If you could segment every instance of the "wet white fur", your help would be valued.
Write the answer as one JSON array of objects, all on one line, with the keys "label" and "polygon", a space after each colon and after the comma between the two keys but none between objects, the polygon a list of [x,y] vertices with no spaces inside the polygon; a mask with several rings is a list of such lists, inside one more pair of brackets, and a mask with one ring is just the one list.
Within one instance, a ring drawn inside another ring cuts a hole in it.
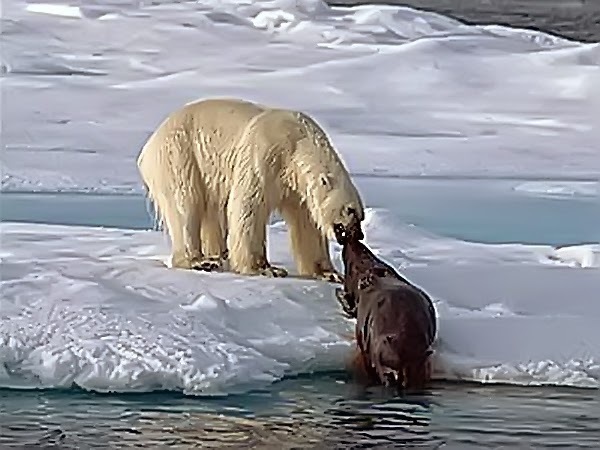
[{"label": "wet white fur", "polygon": [[141,151],[137,163],[149,197],[153,204],[160,224],[165,225],[172,244],[171,267],[189,268],[204,258],[218,256],[228,249],[230,269],[242,274],[256,274],[267,263],[266,246],[267,221],[273,211],[278,210],[289,227],[292,252],[300,275],[318,277],[333,269],[326,240],[333,237],[332,224],[349,222],[348,208],[354,208],[362,219],[364,215],[362,200],[345,167],[323,130],[306,114],[292,110],[276,109],[237,99],[209,99],[190,103],[170,115],[151,136]]}]

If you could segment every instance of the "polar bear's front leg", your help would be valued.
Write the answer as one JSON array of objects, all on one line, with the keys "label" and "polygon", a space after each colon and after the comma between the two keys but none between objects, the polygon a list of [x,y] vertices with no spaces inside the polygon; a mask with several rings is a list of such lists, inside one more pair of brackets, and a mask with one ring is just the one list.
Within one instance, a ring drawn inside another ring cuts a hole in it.
[{"label": "polar bear's front leg", "polygon": [[289,229],[290,242],[292,253],[296,262],[299,275],[337,283],[343,283],[343,277],[336,271],[331,262],[329,251],[328,243],[326,239],[311,219],[308,211],[305,206],[295,202],[291,199],[287,199],[281,207],[281,214]]},{"label": "polar bear's front leg", "polygon": [[[272,277],[287,277],[287,270],[269,265],[266,253],[266,226],[269,213],[264,202],[264,195],[259,191],[253,189],[249,191],[232,192],[227,207],[228,234],[227,245],[230,269],[236,273],[251,275],[262,275]],[[236,190],[235,186],[232,191]]]}]

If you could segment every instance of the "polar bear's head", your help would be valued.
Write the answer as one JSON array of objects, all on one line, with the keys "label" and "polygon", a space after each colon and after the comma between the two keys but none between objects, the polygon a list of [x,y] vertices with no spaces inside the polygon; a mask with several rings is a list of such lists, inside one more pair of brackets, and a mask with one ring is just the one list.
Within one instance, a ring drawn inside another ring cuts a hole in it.
[{"label": "polar bear's head", "polygon": [[304,158],[303,168],[298,185],[305,204],[313,220],[323,235],[332,240],[336,239],[334,231],[336,227],[346,229],[355,220],[362,222],[364,218],[364,206],[360,195],[349,174],[340,159],[333,153],[324,158]]},{"label": "polar bear's head", "polygon": [[355,220],[364,221],[364,207],[362,201],[358,192],[345,169],[336,175],[329,173],[321,173],[316,176],[316,182],[313,183],[313,188],[307,202],[317,225],[322,232],[331,240],[335,240],[335,235],[334,230],[336,226],[340,226],[345,230]]},{"label": "polar bear's head", "polygon": [[364,206],[361,198],[345,166],[328,137],[320,126],[309,116],[303,113],[295,113],[294,118],[294,125],[300,125],[296,139],[292,160],[294,161],[294,183],[313,220],[324,236],[335,241],[334,227],[337,225],[346,228],[354,219],[364,220]]}]

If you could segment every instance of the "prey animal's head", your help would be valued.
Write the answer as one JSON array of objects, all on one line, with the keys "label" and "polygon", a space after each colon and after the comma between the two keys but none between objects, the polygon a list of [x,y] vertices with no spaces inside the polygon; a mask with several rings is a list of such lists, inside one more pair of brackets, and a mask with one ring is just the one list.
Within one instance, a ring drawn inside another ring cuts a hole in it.
[{"label": "prey animal's head", "polygon": [[381,383],[387,386],[402,389],[413,387],[420,387],[429,379],[427,364],[429,358],[433,352],[430,348],[419,351],[416,349],[406,349],[406,337],[396,333],[378,336],[375,343],[376,355],[374,362],[374,368]]},{"label": "prey animal's head", "polygon": [[373,286],[365,289],[377,292],[373,300],[372,321],[370,332],[369,357],[374,374],[381,384],[401,389],[417,387],[421,387],[429,380],[429,360],[432,353],[429,325],[425,316],[419,312],[423,308],[416,308],[417,301],[406,291],[394,289],[395,284],[401,285],[402,283],[392,279],[375,277]]},{"label": "prey animal's head", "polygon": [[343,245],[347,243],[360,241],[365,238],[361,226],[361,222],[357,214],[353,214],[350,220],[346,226],[340,223],[336,223],[333,228],[336,240],[337,240],[338,244]]}]

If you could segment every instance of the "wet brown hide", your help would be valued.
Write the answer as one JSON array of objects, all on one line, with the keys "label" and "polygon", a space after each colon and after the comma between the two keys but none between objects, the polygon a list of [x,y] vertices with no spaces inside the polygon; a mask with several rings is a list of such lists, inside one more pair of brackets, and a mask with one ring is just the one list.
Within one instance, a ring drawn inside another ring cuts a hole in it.
[{"label": "wet brown hide", "polygon": [[421,388],[430,380],[432,347],[436,334],[436,321],[434,305],[428,295],[399,274],[389,265],[378,258],[361,240],[363,236],[359,223],[355,223],[347,230],[336,230],[336,237],[343,246],[342,256],[345,268],[345,280],[343,289],[338,289],[336,294],[344,310],[348,315],[357,319],[355,334],[357,342],[357,353],[352,360],[350,368],[357,378],[372,383],[390,385],[406,388]]},{"label": "wet brown hide", "polygon": [[359,280],[357,310],[357,320],[355,333],[358,347],[363,357],[363,362],[370,381],[405,388],[422,388],[431,379],[430,358],[436,331],[435,314],[430,301],[421,290],[401,280],[387,276],[381,277],[369,273]]}]

